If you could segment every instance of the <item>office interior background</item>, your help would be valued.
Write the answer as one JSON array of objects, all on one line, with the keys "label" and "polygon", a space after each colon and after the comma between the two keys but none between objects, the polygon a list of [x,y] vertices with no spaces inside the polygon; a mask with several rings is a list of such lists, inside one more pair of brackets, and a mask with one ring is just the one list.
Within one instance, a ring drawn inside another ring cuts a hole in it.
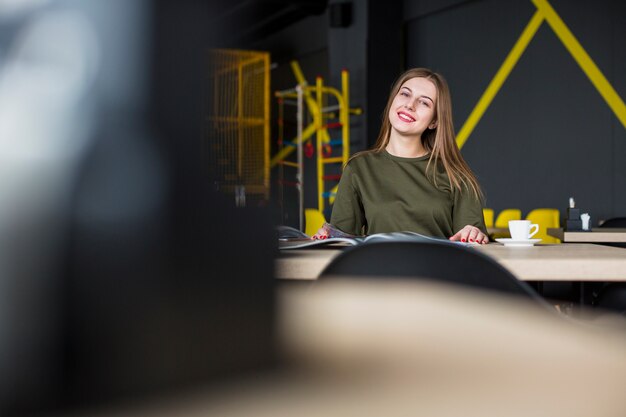
[{"label": "office interior background", "polygon": [[[342,69],[349,71],[350,106],[362,111],[350,116],[350,152],[368,149],[375,141],[391,84],[405,68],[426,66],[445,75],[452,92],[455,125],[459,133],[544,2],[527,0],[494,1],[271,0],[115,0],[28,0],[0,2],[0,140],[4,145],[1,190],[5,204],[0,214],[1,237],[0,272],[2,279],[0,401],[8,416],[124,398],[276,366],[273,258],[276,254],[274,226],[281,223],[297,226],[297,195],[292,190],[277,198],[276,169],[269,174],[268,198],[254,199],[249,187],[246,205],[238,194],[223,187],[212,163],[216,158],[207,137],[206,108],[216,89],[207,82],[210,50],[225,49],[268,53],[270,64],[271,119],[269,159],[276,150],[278,104],[273,92],[293,89],[297,83],[290,61],[296,60],[310,84],[320,75],[326,85],[340,88]],[[543,20],[463,143],[462,152],[485,190],[487,206],[495,209],[553,207],[564,211],[570,197],[597,222],[626,213],[626,49],[626,4],[616,0],[551,0],[549,4],[564,22],[607,83],[596,83],[590,78],[552,26]],[[316,184],[315,157],[306,160],[304,184]],[[316,207],[317,191],[305,185],[304,207]],[[609,104],[602,94],[614,92]]]},{"label": "office interior background", "polygon": [[[621,2],[607,0],[592,4],[581,1],[552,0],[549,4],[617,95],[610,107],[602,93],[607,91],[579,65],[580,52],[572,52],[548,20],[541,21],[535,31],[527,30],[544,3],[529,0],[495,1],[330,1],[289,2],[229,2],[215,19],[246,19],[255,14],[259,18],[227,32],[230,38],[222,41],[224,47],[269,51],[271,59],[271,93],[295,87],[297,81],[289,65],[292,60],[298,61],[309,84],[314,84],[317,76],[323,77],[325,84],[340,88],[342,68],[350,72],[350,106],[362,109],[362,115],[350,115],[350,153],[371,147],[377,136],[384,107],[392,82],[404,70],[411,67],[428,67],[444,75],[451,88],[455,126],[458,134],[466,123],[472,127],[461,148],[464,157],[477,175],[486,195],[486,206],[497,211],[511,207],[520,208],[524,214],[535,208],[550,207],[559,209],[563,218],[570,197],[574,197],[577,206],[591,214],[593,226],[605,219],[623,215],[626,208],[626,173],[622,160],[626,153],[626,118],[624,112],[626,60],[621,41],[626,38],[626,8]],[[316,162],[305,160],[305,207],[316,207]],[[505,81],[493,90],[488,104],[479,102],[505,62],[510,53],[517,61],[509,61]],[[272,96],[272,152],[276,152],[278,106]],[[294,204],[298,194],[286,190],[284,205]],[[514,53],[514,46],[525,37],[527,47]],[[276,188],[277,169],[272,172],[272,186]],[[468,119],[477,109],[482,111],[473,121]],[[293,214],[285,223],[293,225]]]}]

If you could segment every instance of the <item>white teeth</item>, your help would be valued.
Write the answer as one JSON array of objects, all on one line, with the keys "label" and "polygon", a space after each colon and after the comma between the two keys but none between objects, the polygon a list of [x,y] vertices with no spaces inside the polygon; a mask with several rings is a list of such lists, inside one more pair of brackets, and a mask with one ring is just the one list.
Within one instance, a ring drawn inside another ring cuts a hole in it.
[{"label": "white teeth", "polygon": [[414,119],[402,113],[398,113],[398,117],[403,120],[408,122],[412,122],[415,121]]}]

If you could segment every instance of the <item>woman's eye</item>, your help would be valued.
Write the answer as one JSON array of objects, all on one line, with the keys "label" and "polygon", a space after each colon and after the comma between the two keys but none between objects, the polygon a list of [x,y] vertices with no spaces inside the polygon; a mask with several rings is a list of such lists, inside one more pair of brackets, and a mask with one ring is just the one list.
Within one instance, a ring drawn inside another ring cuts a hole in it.
[{"label": "woman's eye", "polygon": [[406,92],[402,91],[401,93],[400,91],[400,95],[407,97],[410,95]]},{"label": "woman's eye", "polygon": [[426,101],[428,100],[419,100],[419,104],[423,105],[427,107],[430,107],[430,102]]}]

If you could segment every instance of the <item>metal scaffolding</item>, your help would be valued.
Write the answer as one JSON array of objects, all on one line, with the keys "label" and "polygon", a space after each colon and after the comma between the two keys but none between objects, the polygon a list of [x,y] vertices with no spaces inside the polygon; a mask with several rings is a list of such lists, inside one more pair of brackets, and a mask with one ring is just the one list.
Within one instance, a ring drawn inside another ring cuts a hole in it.
[{"label": "metal scaffolding", "polygon": [[209,74],[213,94],[208,101],[207,117],[208,125],[206,130],[209,151],[212,155],[213,173],[222,191],[234,194],[238,205],[246,205],[246,200],[267,200],[269,196],[269,147],[270,125],[270,60],[269,53],[263,52],[219,49],[210,51]]}]

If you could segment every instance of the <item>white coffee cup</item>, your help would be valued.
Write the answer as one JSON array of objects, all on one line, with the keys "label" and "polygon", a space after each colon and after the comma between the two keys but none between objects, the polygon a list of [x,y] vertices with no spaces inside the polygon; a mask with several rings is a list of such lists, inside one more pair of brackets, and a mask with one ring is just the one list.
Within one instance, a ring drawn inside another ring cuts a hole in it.
[{"label": "white coffee cup", "polygon": [[[512,240],[528,240],[532,238],[539,230],[539,224],[531,224],[531,221],[527,220],[510,220],[509,223],[509,229]],[[531,232],[532,228],[535,230]]]}]

